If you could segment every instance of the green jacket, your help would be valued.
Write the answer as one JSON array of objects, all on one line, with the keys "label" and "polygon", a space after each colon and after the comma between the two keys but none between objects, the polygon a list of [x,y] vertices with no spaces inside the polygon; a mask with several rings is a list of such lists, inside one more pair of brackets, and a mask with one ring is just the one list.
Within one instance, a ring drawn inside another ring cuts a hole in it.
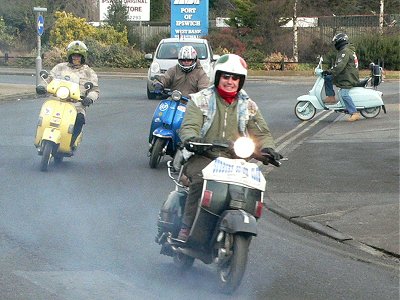
[{"label": "green jacket", "polygon": [[[266,147],[275,148],[274,141],[266,122],[261,114],[256,103],[249,98],[247,94],[243,89],[239,92],[236,100],[230,105],[220,98],[214,86],[212,86],[195,94],[191,94],[191,99],[188,104],[184,119],[181,126],[179,134],[183,142],[193,137],[202,137],[208,142],[212,142],[216,140],[234,141],[242,135],[241,131],[245,132],[252,138],[256,145],[256,152]],[[230,157],[227,153],[217,152],[208,152],[209,156],[215,157],[219,156]]]},{"label": "green jacket", "polygon": [[352,44],[348,44],[342,49],[337,53],[335,64],[331,71],[333,75],[333,82],[337,87],[341,88],[345,88],[349,89],[357,85],[359,82],[358,59],[355,52],[355,48]]}]

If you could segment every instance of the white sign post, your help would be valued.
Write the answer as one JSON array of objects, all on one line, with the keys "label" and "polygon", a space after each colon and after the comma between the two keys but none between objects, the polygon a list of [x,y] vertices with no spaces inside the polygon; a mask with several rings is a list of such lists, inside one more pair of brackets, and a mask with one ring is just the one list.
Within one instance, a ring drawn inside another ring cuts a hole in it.
[{"label": "white sign post", "polygon": [[40,14],[43,12],[47,12],[47,8],[37,7],[33,7],[33,11],[37,13],[37,48],[36,67],[36,86],[38,86],[40,82],[40,72],[42,68],[41,47],[41,35],[43,34],[44,30],[44,19],[42,15]]}]

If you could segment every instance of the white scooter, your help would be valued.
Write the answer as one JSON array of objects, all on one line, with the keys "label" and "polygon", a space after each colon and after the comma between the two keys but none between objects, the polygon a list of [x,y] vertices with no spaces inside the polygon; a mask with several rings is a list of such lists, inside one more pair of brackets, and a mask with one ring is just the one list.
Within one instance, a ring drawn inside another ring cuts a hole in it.
[{"label": "white scooter", "polygon": [[[385,106],[382,99],[382,92],[376,90],[377,86],[382,82],[382,68],[379,66],[372,63],[370,64],[371,72],[371,76],[362,80],[358,86],[351,88],[349,93],[357,109],[364,118],[374,118],[381,112],[381,107],[386,114]],[[323,102],[324,86],[324,81],[322,65],[323,59],[321,55],[318,66],[314,69],[314,73],[317,78],[312,89],[310,90],[308,95],[303,95],[297,98],[297,102],[294,110],[295,114],[300,120],[305,121],[311,120],[315,116],[317,109],[331,110],[338,112],[348,113],[339,92],[338,94],[338,102],[334,104],[327,104]],[[368,87],[369,82],[371,86]]]}]

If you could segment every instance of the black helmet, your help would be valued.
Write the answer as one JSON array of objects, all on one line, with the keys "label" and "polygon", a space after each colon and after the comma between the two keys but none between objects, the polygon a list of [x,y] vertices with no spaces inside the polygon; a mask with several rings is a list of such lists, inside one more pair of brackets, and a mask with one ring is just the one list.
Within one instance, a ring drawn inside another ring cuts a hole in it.
[{"label": "black helmet", "polygon": [[349,43],[347,34],[343,33],[338,33],[333,37],[332,42],[337,50],[341,50],[343,47]]}]

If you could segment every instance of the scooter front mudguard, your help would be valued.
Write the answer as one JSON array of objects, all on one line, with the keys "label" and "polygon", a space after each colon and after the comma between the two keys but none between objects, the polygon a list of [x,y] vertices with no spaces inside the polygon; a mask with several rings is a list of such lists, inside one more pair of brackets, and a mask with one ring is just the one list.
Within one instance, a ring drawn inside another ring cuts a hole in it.
[{"label": "scooter front mudguard", "polygon": [[232,234],[238,232],[247,233],[256,236],[257,234],[257,223],[256,218],[252,215],[242,210],[226,210],[222,216],[219,225],[219,231],[224,231]]},{"label": "scooter front mudguard", "polygon": [[162,127],[159,127],[154,130],[152,135],[161,138],[173,138],[173,131],[171,129],[167,129]]},{"label": "scooter front mudguard", "polygon": [[304,101],[309,102],[317,109],[324,109],[324,108],[321,104],[317,97],[313,95],[302,95],[297,98],[298,103],[300,101]]},{"label": "scooter front mudguard", "polygon": [[170,99],[162,99],[156,108],[153,114],[152,122],[151,122],[149,138],[149,143],[151,143],[153,136],[153,132],[158,128],[164,126],[164,124],[172,124],[170,123],[172,122],[168,121],[170,114],[170,110],[175,108],[174,107],[174,102]]}]

